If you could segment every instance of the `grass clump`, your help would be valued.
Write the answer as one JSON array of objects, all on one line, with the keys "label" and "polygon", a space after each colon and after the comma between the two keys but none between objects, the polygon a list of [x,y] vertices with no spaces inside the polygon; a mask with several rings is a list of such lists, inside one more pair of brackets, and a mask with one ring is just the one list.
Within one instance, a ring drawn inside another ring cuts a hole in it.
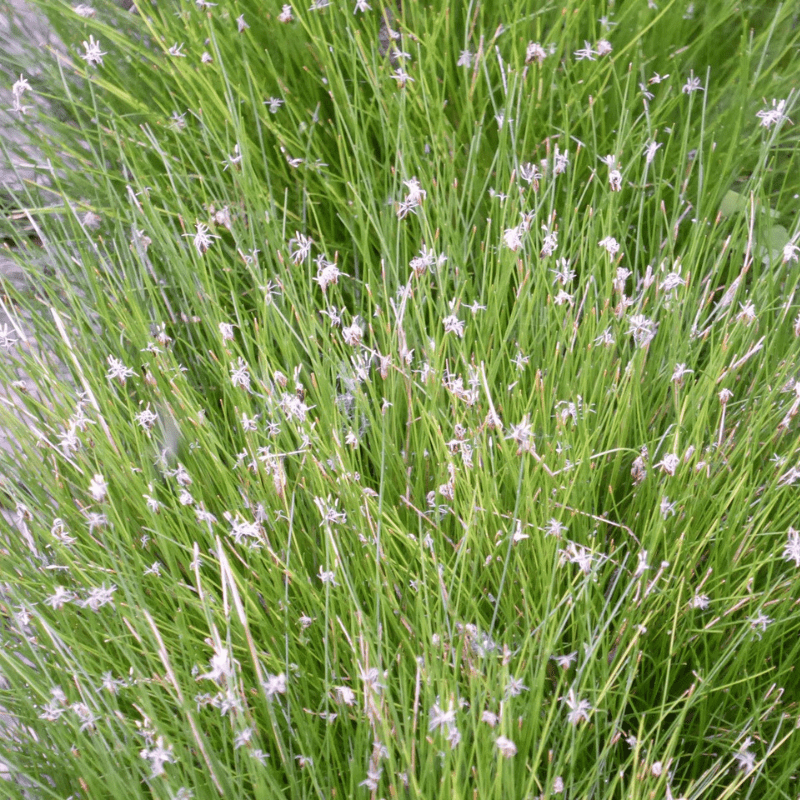
[{"label": "grass clump", "polygon": [[794,7],[737,2],[471,2],[447,8],[405,0],[400,10],[361,2],[283,6],[247,0],[145,4],[135,11],[42,4],[67,47],[27,88],[44,104],[19,115],[42,151],[41,178],[16,192],[14,214],[36,238],[9,231],[30,279],[23,289],[5,288],[4,500],[10,516],[3,543],[4,681],[6,791],[24,797],[403,797],[788,798],[797,795],[800,548],[797,519],[800,304],[798,300],[798,137],[792,121],[800,30]]}]

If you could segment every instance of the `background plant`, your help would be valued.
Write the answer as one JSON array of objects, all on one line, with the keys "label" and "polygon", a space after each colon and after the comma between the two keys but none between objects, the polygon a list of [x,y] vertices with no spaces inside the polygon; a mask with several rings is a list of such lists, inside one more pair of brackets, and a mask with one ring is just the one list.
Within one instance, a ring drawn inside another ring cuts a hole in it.
[{"label": "background plant", "polygon": [[797,134],[791,121],[798,27],[793,7],[719,2],[491,3],[437,9],[409,1],[391,19],[361,3],[288,7],[224,1],[141,5],[133,16],[111,7],[43,6],[68,50],[15,99],[37,93],[49,110],[17,111],[44,154],[46,188],[29,182],[14,203],[35,238],[7,226],[30,280],[23,292],[6,287],[5,428],[13,432],[2,489],[16,525],[5,530],[3,704],[10,718],[2,758],[25,796],[346,796],[791,797],[796,790],[799,536],[796,525],[798,374]]}]

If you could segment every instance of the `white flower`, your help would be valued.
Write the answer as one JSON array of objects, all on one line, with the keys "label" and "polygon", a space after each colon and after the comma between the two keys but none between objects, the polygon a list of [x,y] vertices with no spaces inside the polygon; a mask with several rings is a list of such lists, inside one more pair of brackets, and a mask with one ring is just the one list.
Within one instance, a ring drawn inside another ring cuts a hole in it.
[{"label": "white flower", "polygon": [[14,331],[6,324],[0,327],[0,348],[7,350],[11,349],[17,344],[18,340],[14,335]]},{"label": "white flower", "polygon": [[674,516],[676,512],[675,510],[676,502],[671,502],[667,496],[662,496],[660,504],[660,511],[662,518],[666,520],[669,516]]},{"label": "white flower", "polygon": [[505,689],[505,694],[506,698],[519,696],[524,691],[528,691],[530,688],[523,684],[522,679],[520,678],[509,677]]},{"label": "white flower", "polygon": [[505,736],[498,736],[495,743],[501,755],[506,758],[511,758],[517,754],[517,748],[514,742]]},{"label": "white flower", "polygon": [[239,356],[237,365],[230,364],[231,374],[231,380],[234,387],[241,387],[249,391],[251,384],[249,369],[247,364],[243,358]]},{"label": "white flower", "polygon": [[718,398],[721,404],[721,405],[725,406],[733,396],[733,392],[727,388],[723,388],[718,394]]},{"label": "white flower", "polygon": [[787,534],[788,538],[788,542],[785,546],[782,556],[786,561],[794,561],[795,567],[800,568],[800,532],[790,527]]},{"label": "white flower", "polygon": [[296,419],[300,422],[305,421],[306,415],[309,407],[304,403],[294,394],[284,393],[280,399],[279,407],[285,415],[287,419]]},{"label": "white flower", "polygon": [[612,153],[610,153],[606,156],[597,156],[609,169],[618,169],[620,164],[617,164],[617,157]]},{"label": "white flower", "polygon": [[373,793],[377,791],[383,771],[382,767],[371,762],[367,772],[367,778],[359,783],[359,786],[364,786]]},{"label": "white flower", "polygon": [[498,715],[492,712],[487,709],[482,712],[481,721],[487,723],[490,727],[494,728],[497,724],[499,720]]},{"label": "white flower", "polygon": [[534,191],[538,191],[539,185],[539,181],[543,176],[535,164],[530,163],[520,164],[520,177],[529,184],[533,184]]},{"label": "white flower", "polygon": [[683,385],[685,375],[693,373],[694,371],[688,368],[685,363],[679,363],[675,365],[671,380],[673,382],[679,387]]},{"label": "white flower", "polygon": [[335,524],[342,525],[346,523],[346,513],[339,510],[338,506],[339,502],[339,498],[332,499],[330,494],[326,499],[319,497],[314,497],[314,502],[321,516],[320,526],[326,525],[330,526]]},{"label": "white flower", "polygon": [[234,740],[234,749],[238,749],[250,743],[250,742],[255,731],[253,727],[246,727],[236,733]]},{"label": "white flower", "polygon": [[278,694],[285,694],[287,689],[286,684],[286,676],[283,672],[277,675],[269,674],[267,680],[262,683],[262,685],[268,698],[271,699]]},{"label": "white flower", "polygon": [[611,43],[604,39],[602,39],[597,42],[595,46],[597,55],[602,57],[603,56],[610,54],[613,50]]},{"label": "white flower", "polygon": [[427,193],[421,186],[420,182],[416,177],[412,177],[411,179],[403,181],[408,190],[406,198],[407,201],[416,205],[420,204],[426,199]]},{"label": "white flower", "polygon": [[647,550],[643,550],[638,553],[637,558],[638,562],[636,571],[634,573],[634,577],[640,577],[644,572],[650,568],[647,562],[648,554]]},{"label": "white flower", "polygon": [[787,264],[790,260],[798,263],[798,253],[800,253],[800,247],[792,242],[788,242],[783,248],[783,255],[782,262]]},{"label": "white flower", "polygon": [[181,47],[183,49],[184,43],[179,44],[175,43],[167,50],[169,54],[174,57],[186,57],[185,53],[181,52]]},{"label": "white flower", "polygon": [[546,226],[542,226],[545,233],[542,249],[540,253],[540,257],[544,258],[552,255],[558,247],[558,232],[557,230],[550,232]]},{"label": "white flower", "polygon": [[302,262],[310,255],[311,247],[313,240],[296,231],[294,238],[290,239],[289,244],[289,253],[293,263],[296,265]]},{"label": "white flower", "polygon": [[156,746],[149,749],[146,748],[140,751],[140,758],[150,761],[151,777],[156,777],[165,774],[164,764],[175,763],[176,760],[172,752],[172,744],[165,748],[164,745],[164,736],[159,736],[156,741]]},{"label": "white flower", "polygon": [[766,128],[770,128],[781,123],[789,118],[785,115],[786,105],[786,100],[783,99],[779,100],[773,99],[771,109],[762,110],[756,113],[757,118],[761,120],[760,125]]},{"label": "white flower", "polygon": [[210,671],[196,677],[196,681],[205,680],[210,680],[218,683],[223,678],[227,678],[233,676],[234,672],[233,664],[230,658],[229,649],[216,645],[214,654],[210,660]]},{"label": "white flower", "polygon": [[465,322],[460,320],[455,315],[451,315],[443,319],[443,322],[445,333],[456,333],[456,335],[463,338],[465,325]]},{"label": "white flower", "polygon": [[693,71],[691,71],[689,79],[688,77],[687,82],[682,88],[682,92],[688,94],[692,93],[699,90],[702,91],[704,90],[702,86],[701,81],[698,77],[694,76]]},{"label": "white flower", "polygon": [[184,234],[184,237],[193,236],[193,243],[199,255],[203,255],[214,241],[212,240],[220,237],[210,234],[208,226],[200,222],[196,222],[196,232],[193,234]]},{"label": "white flower", "polygon": [[610,327],[608,327],[594,340],[594,344],[606,346],[607,347],[615,344],[615,339],[612,332]]},{"label": "white flower", "polygon": [[740,321],[749,326],[753,322],[757,320],[754,303],[749,301],[744,304],[740,302],[740,311],[736,317],[736,321]]},{"label": "white flower", "polygon": [[440,266],[446,262],[447,258],[444,254],[440,254],[437,259],[435,250],[432,249],[428,250],[424,245],[420,250],[420,255],[415,257],[410,261],[409,265],[416,276],[421,277],[429,268],[432,272],[435,265]]},{"label": "white flower", "polygon": [[250,27],[246,22],[244,18],[244,13],[237,18],[237,28],[239,33],[242,33],[246,29]]},{"label": "white flower", "polygon": [[519,444],[518,453],[533,451],[532,432],[532,427],[529,420],[529,416],[527,414],[518,425],[511,425],[510,434],[505,438],[509,438]]},{"label": "white flower", "polygon": [[437,702],[429,711],[430,718],[429,727],[429,733],[437,729],[446,727],[449,731],[455,723],[456,715],[456,710],[451,707],[446,711],[443,711]]},{"label": "white flower", "polygon": [[364,13],[367,11],[371,10],[371,6],[364,0],[356,0],[356,2],[354,10],[354,14],[358,12]]},{"label": "white flower", "polygon": [[678,287],[686,285],[686,280],[680,275],[680,265],[677,269],[667,274],[660,283],[660,288],[665,291],[668,292],[672,291]]},{"label": "white flower", "polygon": [[663,460],[653,466],[657,468],[660,467],[670,476],[674,476],[677,469],[680,463],[680,460],[678,456],[674,454],[668,454],[663,457]]},{"label": "white flower", "polygon": [[77,539],[69,535],[64,522],[61,518],[55,518],[51,527],[51,534],[56,540],[65,545],[68,546],[75,543]]},{"label": "white flower", "polygon": [[89,66],[97,66],[103,64],[103,56],[108,53],[101,51],[99,42],[95,41],[93,36],[90,35],[88,42],[84,41],[83,44],[85,51],[85,53],[79,57],[86,61]]},{"label": "white flower", "polygon": [[155,332],[154,337],[157,343],[165,347],[172,343],[173,339],[167,334],[166,329],[166,323],[160,323],[157,327],[156,334]]},{"label": "white flower", "polygon": [[90,533],[96,528],[108,525],[109,521],[106,515],[95,512],[86,512],[88,527]]},{"label": "white flower", "polygon": [[589,720],[589,713],[592,709],[591,704],[585,700],[577,700],[573,689],[570,689],[566,698],[562,698],[566,704],[570,709],[567,719],[571,724],[576,725],[582,720]]},{"label": "white flower", "polygon": [[363,329],[355,321],[351,325],[342,329],[343,338],[346,344],[353,347],[357,346],[361,341],[363,337]]},{"label": "white flower", "polygon": [[349,686],[337,686],[333,688],[336,695],[336,701],[341,704],[351,707],[355,704],[356,698],[355,692]]},{"label": "white flower", "polygon": [[557,261],[558,267],[555,269],[550,270],[555,276],[552,283],[560,283],[563,287],[570,283],[576,276],[576,272],[570,268],[570,261],[562,258]]},{"label": "white flower", "polygon": [[313,280],[319,284],[324,293],[330,284],[337,284],[339,276],[342,275],[336,264],[326,261],[323,256],[317,259],[318,269],[317,275]]},{"label": "white flower", "polygon": [[529,64],[536,61],[540,67],[544,60],[547,56],[547,52],[540,43],[531,41],[527,44],[525,63]]},{"label": "white flower", "polygon": [[661,143],[656,143],[654,140],[646,145],[644,153],[645,159],[647,164],[649,164],[653,161],[657,151],[662,145]]},{"label": "white flower", "polygon": [[560,521],[555,518],[550,518],[543,529],[545,536],[553,536],[557,539],[561,539],[564,533],[568,532],[568,527],[566,526]]},{"label": "white flower", "polygon": [[594,558],[593,554],[591,550],[581,545],[574,542],[568,542],[567,547],[558,551],[559,553],[559,564],[569,563],[573,563],[577,564],[584,574],[590,574],[592,570],[592,566]]},{"label": "white flower", "polygon": [[293,21],[292,6],[289,4],[283,4],[281,13],[280,13],[277,18],[279,22],[286,23]]},{"label": "white flower", "polygon": [[280,108],[285,102],[283,99],[272,97],[271,96],[268,100],[264,101],[264,105],[267,105],[271,114],[276,114]]},{"label": "white flower", "polygon": [[553,169],[554,175],[558,175],[564,173],[569,165],[569,152],[568,150],[560,154],[558,145],[556,145],[554,149],[553,162]]},{"label": "white flower", "polygon": [[738,768],[747,775],[755,769],[756,755],[748,749],[752,742],[751,738],[747,737],[743,742],[738,753],[734,754],[733,758],[737,763]]},{"label": "white flower", "polygon": [[79,4],[72,8],[75,13],[84,18],[89,18],[94,17],[96,13],[95,9],[85,4]]},{"label": "white flower", "polygon": [[[196,518],[198,522],[210,525],[217,522],[216,516],[204,508],[202,502],[194,509]],[[190,566],[196,562],[192,561]]]},{"label": "white flower", "polygon": [[101,502],[106,497],[107,493],[108,485],[102,475],[98,473],[94,475],[89,485],[88,490],[93,499],[97,502]]},{"label": "white flower", "polygon": [[615,278],[612,284],[613,290],[617,292],[624,297],[625,293],[625,288],[626,282],[632,273],[626,268],[622,267],[618,267],[615,274]]},{"label": "white flower", "polygon": [[398,87],[403,88],[408,81],[414,82],[413,78],[401,68],[398,68],[390,77],[398,82]]},{"label": "white flower", "polygon": [[461,736],[460,732],[456,727],[452,727],[449,732],[447,738],[452,750],[454,750],[461,741]]},{"label": "white flower", "polygon": [[125,366],[122,361],[110,355],[106,358],[109,365],[106,375],[108,380],[118,379],[123,386],[128,378],[136,374],[134,370]]},{"label": "white flower", "polygon": [[[146,500],[146,504],[149,511],[153,513],[159,513],[160,510],[163,504],[158,500],[149,494],[142,494],[143,498]],[[148,487],[152,493],[152,483],[148,485]]]},{"label": "white flower", "polygon": [[613,237],[608,236],[598,242],[598,245],[606,250],[612,258],[619,252],[620,246],[616,239]]},{"label": "white flower", "polygon": [[462,50],[458,59],[457,64],[458,67],[463,67],[470,68],[472,65],[473,55],[470,50]]},{"label": "white flower", "polygon": [[758,616],[748,619],[752,630],[756,632],[756,637],[760,640],[762,632],[766,631],[767,626],[774,621],[762,612],[759,612]]},{"label": "white flower", "polygon": [[53,595],[48,596],[45,600],[45,603],[55,610],[59,610],[67,603],[72,602],[77,599],[77,595],[73,592],[60,585],[58,585]]},{"label": "white flower", "polygon": [[565,670],[569,669],[573,661],[575,661],[577,657],[577,651],[574,651],[566,655],[555,655],[550,657],[555,660],[559,667]]},{"label": "white flower", "polygon": [[12,85],[13,109],[16,112],[24,114],[28,109],[28,107],[21,105],[21,98],[24,92],[30,90],[30,85],[26,79],[20,74],[20,78]]},{"label": "white flower", "polygon": [[405,199],[398,203],[397,212],[397,219],[404,219],[411,211],[415,211],[419,204],[412,202],[407,199]]},{"label": "white flower", "polygon": [[657,325],[651,320],[642,315],[634,315],[629,320],[630,327],[628,331],[628,335],[632,335],[637,346],[640,347],[646,347],[654,339],[657,332]]},{"label": "white flower", "polygon": [[82,216],[82,224],[87,228],[91,230],[95,230],[100,227],[101,221],[101,217],[90,210]]},{"label": "white flower", "polygon": [[143,576],[154,575],[158,577],[162,576],[160,571],[161,567],[160,562],[154,561],[152,565],[145,570]]},{"label": "white flower", "polygon": [[113,584],[109,587],[106,587],[104,582],[100,587],[96,587],[90,590],[86,598],[80,602],[81,607],[87,607],[95,611],[104,606],[113,602],[113,594],[116,590],[117,586]]},{"label": "white flower", "polygon": [[329,583],[333,585],[338,585],[335,580],[335,573],[332,571],[328,571],[320,567],[319,571],[318,576],[322,583]]},{"label": "white flower", "polygon": [[59,707],[58,702],[54,699],[42,706],[41,705],[42,711],[38,718],[47,721],[56,721],[65,713],[65,709]]},{"label": "white flower", "polygon": [[81,723],[80,727],[80,731],[89,730],[94,730],[95,724],[99,718],[91,710],[85,703],[79,702],[81,703],[73,703],[70,708],[78,717]]},{"label": "white flower", "polygon": [[593,49],[588,41],[584,41],[584,48],[575,51],[573,54],[577,61],[586,60],[595,60],[595,56],[599,54]]},{"label": "white flower", "polygon": [[114,679],[112,671],[105,671],[102,676],[101,686],[97,690],[103,689],[113,695],[118,693],[120,688],[125,688],[128,684],[123,679]]},{"label": "white flower", "polygon": [[[234,154],[226,157],[221,163],[224,165],[224,171],[230,167],[239,165],[241,163],[243,156],[240,150],[239,144],[238,143],[234,145]],[[227,216],[227,222],[226,226],[230,231],[230,217],[227,207],[215,215],[215,222],[218,224],[223,223]]]},{"label": "white flower", "polygon": [[568,293],[562,289],[558,292],[554,298],[554,303],[559,306],[565,304],[563,303],[568,303],[569,305],[573,305],[573,296]]},{"label": "white flower", "polygon": [[778,479],[778,485],[794,485],[800,478],[800,469],[793,467]]},{"label": "white flower", "polygon": [[522,235],[523,229],[521,225],[516,227],[504,230],[503,239],[505,246],[515,252],[522,248],[523,242]]},{"label": "white flower", "polygon": [[186,487],[191,485],[193,481],[190,475],[182,463],[178,463],[175,469],[169,472],[170,477],[174,477],[179,485],[183,487]]}]

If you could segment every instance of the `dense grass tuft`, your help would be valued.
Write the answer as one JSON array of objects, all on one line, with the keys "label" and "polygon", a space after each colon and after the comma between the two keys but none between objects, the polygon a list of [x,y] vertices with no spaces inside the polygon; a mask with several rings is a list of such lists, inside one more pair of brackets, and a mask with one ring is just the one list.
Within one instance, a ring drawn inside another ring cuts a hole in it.
[{"label": "dense grass tuft", "polygon": [[98,1],[93,12],[38,0],[67,47],[13,92],[19,117],[41,151],[40,178],[16,192],[7,239],[28,274],[25,288],[4,287],[2,424],[9,436],[3,459],[4,534],[0,703],[9,721],[0,752],[14,797],[301,798],[793,798],[797,796],[800,549],[798,488],[800,180],[796,96],[800,26],[794,5],[707,0],[420,3],[309,3],[290,7],[260,0],[141,2],[133,15]]}]

